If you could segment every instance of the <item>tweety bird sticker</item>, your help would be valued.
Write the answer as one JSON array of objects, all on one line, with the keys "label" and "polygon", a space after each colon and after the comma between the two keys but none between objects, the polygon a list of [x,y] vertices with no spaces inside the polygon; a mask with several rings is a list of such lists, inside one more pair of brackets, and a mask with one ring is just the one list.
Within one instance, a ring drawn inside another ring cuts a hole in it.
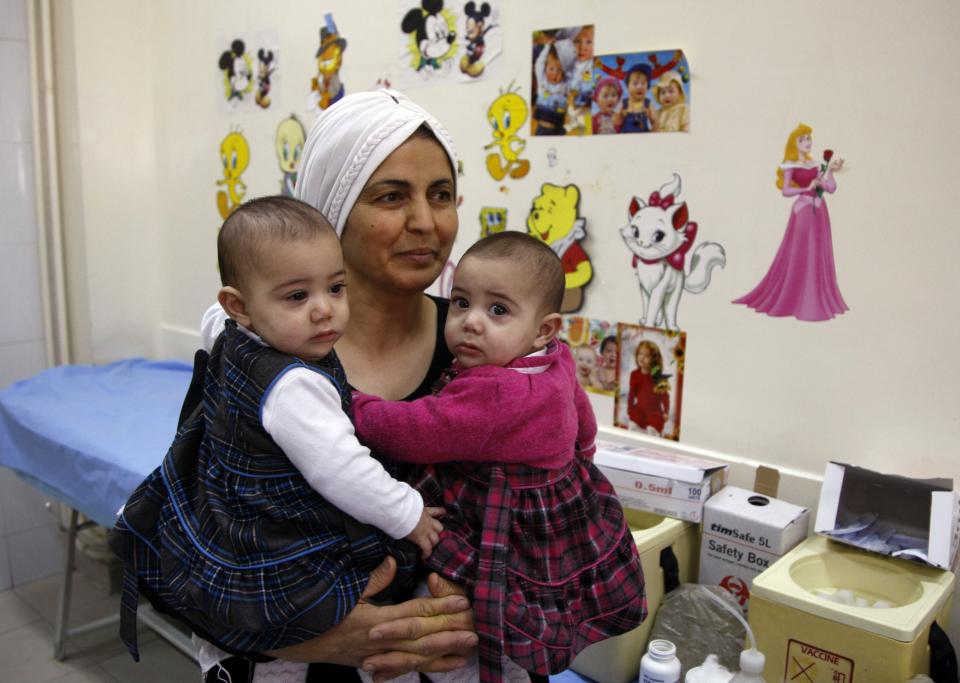
[{"label": "tweety bird sticker", "polygon": [[526,140],[516,135],[528,118],[529,112],[527,104],[514,88],[512,82],[506,92],[502,92],[491,104],[488,110],[488,120],[493,130],[493,141],[485,146],[486,150],[495,149],[486,158],[487,170],[494,179],[499,181],[509,174],[511,178],[522,178],[527,175],[530,169],[530,160],[519,158],[526,146]]},{"label": "tweety bird sticker", "polygon": [[300,159],[305,140],[305,129],[294,114],[279,123],[276,131],[275,146],[278,162],[283,176],[280,182],[282,195],[290,197],[294,196],[294,190],[297,178],[297,173]]},{"label": "tweety bird sticker", "polygon": [[217,192],[217,205],[221,217],[225,219],[242,203],[247,188],[241,177],[249,164],[249,144],[241,132],[237,130],[229,133],[222,141],[220,145],[220,154],[223,171],[223,177],[216,181],[216,185],[225,187]]}]

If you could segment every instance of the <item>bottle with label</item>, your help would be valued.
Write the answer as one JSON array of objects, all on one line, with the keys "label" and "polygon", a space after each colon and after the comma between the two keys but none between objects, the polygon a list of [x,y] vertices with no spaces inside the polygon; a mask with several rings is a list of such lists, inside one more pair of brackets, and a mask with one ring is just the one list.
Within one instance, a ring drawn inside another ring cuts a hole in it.
[{"label": "bottle with label", "polygon": [[648,650],[641,660],[639,683],[679,683],[681,670],[681,663],[676,656],[676,646],[672,642],[662,639],[653,639],[648,645]]}]

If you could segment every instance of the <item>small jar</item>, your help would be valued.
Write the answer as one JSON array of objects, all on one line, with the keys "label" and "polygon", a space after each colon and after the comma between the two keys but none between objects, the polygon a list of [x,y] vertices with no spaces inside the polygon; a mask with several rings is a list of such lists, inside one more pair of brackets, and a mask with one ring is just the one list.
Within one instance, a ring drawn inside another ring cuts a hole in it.
[{"label": "small jar", "polygon": [[640,683],[678,683],[681,675],[681,664],[676,655],[676,646],[672,642],[662,639],[653,639],[648,645],[648,650],[641,660],[640,667]]}]

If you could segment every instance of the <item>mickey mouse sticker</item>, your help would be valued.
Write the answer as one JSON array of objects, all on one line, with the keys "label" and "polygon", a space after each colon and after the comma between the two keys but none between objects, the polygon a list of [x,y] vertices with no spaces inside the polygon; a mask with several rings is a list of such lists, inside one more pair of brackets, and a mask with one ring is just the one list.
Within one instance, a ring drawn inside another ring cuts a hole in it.
[{"label": "mickey mouse sticker", "polygon": [[231,43],[229,48],[221,53],[217,65],[222,73],[225,100],[229,103],[242,103],[253,90],[252,67],[252,59],[246,51],[245,41],[235,38]]},{"label": "mickey mouse sticker", "polygon": [[455,17],[449,10],[445,10],[443,0],[422,0],[421,6],[408,10],[401,20],[401,30],[410,37],[405,51],[411,56],[410,68],[426,76],[449,69],[457,49],[457,37]]}]

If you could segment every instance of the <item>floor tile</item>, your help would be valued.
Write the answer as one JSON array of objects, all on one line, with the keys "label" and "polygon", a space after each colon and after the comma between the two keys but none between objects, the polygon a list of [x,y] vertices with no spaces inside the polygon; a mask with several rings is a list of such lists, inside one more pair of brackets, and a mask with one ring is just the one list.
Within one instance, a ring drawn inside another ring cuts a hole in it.
[{"label": "floor tile", "polygon": [[20,628],[31,623],[43,620],[42,616],[26,602],[19,598],[13,591],[5,591],[0,594],[0,635]]},{"label": "floor tile", "polygon": [[100,662],[99,666],[120,681],[136,681],[136,683],[162,683],[198,681],[200,676],[199,668],[196,662],[186,656],[161,638],[148,643],[140,643],[140,662],[134,662],[127,652]]},{"label": "floor tile", "polygon": [[53,658],[52,645],[53,627],[42,620],[37,620],[20,628],[4,633],[0,639],[0,662],[3,662],[3,675],[5,680],[21,683],[44,683],[61,678],[76,670],[92,666],[93,662],[81,654],[76,655],[65,662],[58,662]]}]

